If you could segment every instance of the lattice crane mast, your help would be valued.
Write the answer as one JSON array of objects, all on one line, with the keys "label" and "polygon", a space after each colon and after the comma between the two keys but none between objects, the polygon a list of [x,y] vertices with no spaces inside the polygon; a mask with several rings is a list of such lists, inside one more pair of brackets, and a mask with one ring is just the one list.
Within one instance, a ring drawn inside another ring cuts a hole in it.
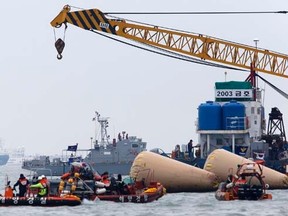
[{"label": "lattice crane mast", "polygon": [[[91,9],[75,11],[71,11],[71,7],[66,5],[60,13],[49,23],[55,28],[61,27],[63,23],[66,29],[68,23],[90,31],[97,31],[110,34],[115,35],[157,48],[186,56],[193,57],[207,61],[244,69],[251,69],[251,63],[255,71],[262,72],[282,77],[288,78],[287,70],[288,68],[287,55],[271,51],[224,40],[211,37],[206,35],[190,33],[182,31],[134,22],[129,20],[108,18],[105,14],[98,9]],[[62,53],[65,44],[63,40],[59,38],[55,44],[58,54],[57,58],[62,59]]]}]

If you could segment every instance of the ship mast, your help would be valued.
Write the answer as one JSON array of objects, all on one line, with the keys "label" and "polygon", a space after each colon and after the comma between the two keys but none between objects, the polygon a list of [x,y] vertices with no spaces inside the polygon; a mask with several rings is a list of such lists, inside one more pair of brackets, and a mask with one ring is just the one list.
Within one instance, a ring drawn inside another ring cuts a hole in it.
[{"label": "ship mast", "polygon": [[[107,129],[109,125],[108,120],[109,117],[100,117],[100,115],[96,110],[95,112],[96,116],[93,120],[97,118],[98,123],[99,121],[101,131],[100,136],[100,141],[99,145],[104,147],[105,148],[106,148],[108,143],[109,143],[109,137],[111,136],[107,135]],[[95,141],[97,145],[98,143],[96,135],[98,134],[95,134]]]}]

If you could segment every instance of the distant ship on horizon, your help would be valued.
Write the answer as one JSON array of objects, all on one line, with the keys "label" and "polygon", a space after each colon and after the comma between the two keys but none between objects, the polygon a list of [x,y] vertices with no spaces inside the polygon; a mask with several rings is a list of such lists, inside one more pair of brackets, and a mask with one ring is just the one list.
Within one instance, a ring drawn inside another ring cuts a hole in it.
[{"label": "distant ship on horizon", "polygon": [[7,163],[10,164],[19,164],[21,165],[25,157],[25,148],[23,147],[17,147],[17,148],[9,150],[7,150],[9,154],[9,159]]},{"label": "distant ship on horizon", "polygon": [[0,139],[0,166],[5,165],[6,165],[9,159],[9,155],[7,151],[4,149],[3,150],[2,144]]}]

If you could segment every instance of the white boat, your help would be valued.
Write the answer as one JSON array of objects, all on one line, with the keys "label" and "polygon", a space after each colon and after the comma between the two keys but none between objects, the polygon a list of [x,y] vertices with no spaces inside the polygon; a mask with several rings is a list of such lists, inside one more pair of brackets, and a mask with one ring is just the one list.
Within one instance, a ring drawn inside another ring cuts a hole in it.
[{"label": "white boat", "polygon": [[24,159],[25,155],[25,148],[23,147],[19,147],[15,149],[8,150],[9,154],[9,159],[7,163],[10,164],[19,164],[21,165]]}]

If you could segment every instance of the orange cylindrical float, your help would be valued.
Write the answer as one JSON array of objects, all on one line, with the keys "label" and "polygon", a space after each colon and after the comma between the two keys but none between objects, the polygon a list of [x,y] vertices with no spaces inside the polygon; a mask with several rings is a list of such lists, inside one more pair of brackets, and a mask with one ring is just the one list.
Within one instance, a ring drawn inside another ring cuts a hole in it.
[{"label": "orange cylindrical float", "polygon": [[136,181],[143,181],[147,186],[151,181],[155,181],[159,182],[166,188],[167,192],[173,193],[174,192],[197,192],[214,191],[219,183],[217,180],[216,175],[212,173],[196,167],[180,162],[171,158],[167,157],[151,152],[145,151],[138,154],[133,163],[131,168],[130,175]]},{"label": "orange cylindrical float", "polygon": [[[223,149],[218,149],[210,153],[206,161],[204,166],[204,170],[215,173],[215,175],[221,179],[221,181],[225,181],[226,180],[228,175],[231,174],[235,174],[237,170],[238,165],[245,163],[251,163],[252,161]],[[268,184],[270,189],[287,189],[288,187],[288,177],[284,174],[283,174],[265,166],[261,165],[260,165],[262,169],[264,178],[263,179],[266,184]]]}]

